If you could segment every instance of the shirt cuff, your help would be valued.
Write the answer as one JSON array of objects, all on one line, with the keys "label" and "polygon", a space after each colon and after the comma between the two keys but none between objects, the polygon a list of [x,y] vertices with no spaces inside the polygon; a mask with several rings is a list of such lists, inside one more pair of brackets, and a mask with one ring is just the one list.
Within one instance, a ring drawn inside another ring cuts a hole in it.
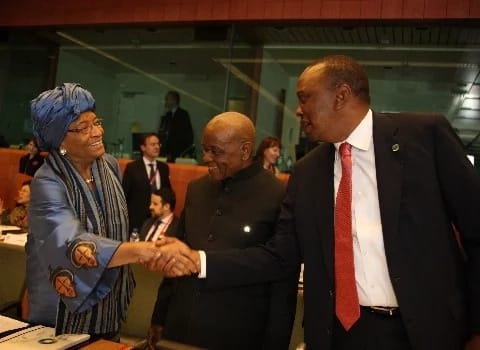
[{"label": "shirt cuff", "polygon": [[205,251],[200,250],[198,251],[200,258],[200,271],[198,275],[198,278],[206,278],[206,256]]}]

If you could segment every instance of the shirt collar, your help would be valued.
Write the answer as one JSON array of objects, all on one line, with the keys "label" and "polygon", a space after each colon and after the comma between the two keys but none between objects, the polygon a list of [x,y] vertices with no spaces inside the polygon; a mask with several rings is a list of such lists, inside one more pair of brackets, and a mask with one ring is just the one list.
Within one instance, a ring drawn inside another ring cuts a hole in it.
[{"label": "shirt collar", "polygon": [[366,151],[369,149],[371,142],[373,130],[372,128],[373,122],[372,112],[370,108],[367,113],[362,120],[347,138],[343,141],[334,144],[336,149],[338,150],[340,145],[345,142],[347,142],[354,147],[361,150]]},{"label": "shirt collar", "polygon": [[251,177],[255,175],[263,169],[262,165],[258,162],[254,162],[245,168],[242,169],[233,175],[232,178],[234,180],[247,178]]},{"label": "shirt collar", "polygon": [[144,163],[147,167],[151,164],[154,163],[152,164],[156,165],[156,161],[155,160],[153,161],[148,160],[146,157],[142,156],[143,161]]},{"label": "shirt collar", "polygon": [[162,223],[167,223],[173,215],[173,212],[168,215],[162,218],[158,218],[157,220],[159,220],[161,224]]}]

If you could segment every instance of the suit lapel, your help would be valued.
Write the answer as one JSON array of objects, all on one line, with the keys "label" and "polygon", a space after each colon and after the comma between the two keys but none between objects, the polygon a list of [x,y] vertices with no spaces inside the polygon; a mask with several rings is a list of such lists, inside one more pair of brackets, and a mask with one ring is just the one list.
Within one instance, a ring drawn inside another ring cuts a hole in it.
[{"label": "suit lapel", "polygon": [[394,243],[398,229],[399,214],[401,199],[403,161],[402,160],[402,143],[400,139],[400,131],[395,122],[395,116],[379,115],[373,114],[373,132],[376,172],[379,203],[385,249],[388,257],[398,245]]},{"label": "suit lapel", "polygon": [[171,223],[170,224],[167,229],[166,234],[168,236],[176,237],[178,235],[176,234],[178,223],[178,219],[174,216]]},{"label": "suit lapel", "polygon": [[319,153],[318,162],[315,171],[316,175],[315,183],[311,188],[314,192],[313,194],[315,202],[314,208],[317,219],[317,231],[320,237],[322,253],[324,259],[324,263],[329,273],[329,277],[333,282],[334,254],[334,166],[335,148],[333,144],[324,144],[319,146]]},{"label": "suit lapel", "polygon": [[138,173],[141,173],[143,178],[147,180],[147,182],[149,181],[148,174],[142,157],[138,162],[137,165]]}]

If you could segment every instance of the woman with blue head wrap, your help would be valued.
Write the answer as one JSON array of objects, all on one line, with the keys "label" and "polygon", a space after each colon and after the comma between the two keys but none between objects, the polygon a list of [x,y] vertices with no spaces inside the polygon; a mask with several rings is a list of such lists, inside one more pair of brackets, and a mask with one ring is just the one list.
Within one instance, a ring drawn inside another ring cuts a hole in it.
[{"label": "woman with blue head wrap", "polygon": [[29,215],[30,232],[26,248],[27,254],[27,287],[29,295],[29,322],[55,326],[57,333],[89,333],[94,338],[118,339],[120,321],[125,319],[127,309],[134,287],[134,280],[128,264],[157,257],[157,250],[152,242],[126,242],[128,223],[126,204],[121,185],[118,164],[114,158],[105,153],[102,122],[95,113],[95,101],[90,92],[75,83],[66,83],[51,90],[46,91],[30,102],[34,133],[40,148],[49,152],[46,162],[37,172],[31,184],[31,201]]}]

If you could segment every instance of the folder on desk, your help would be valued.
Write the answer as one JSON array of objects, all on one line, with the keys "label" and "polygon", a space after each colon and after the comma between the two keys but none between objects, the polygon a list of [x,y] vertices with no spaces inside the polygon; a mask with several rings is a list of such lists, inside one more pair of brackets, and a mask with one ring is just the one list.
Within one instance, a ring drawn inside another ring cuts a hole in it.
[{"label": "folder on desk", "polygon": [[9,244],[17,245],[21,246],[25,246],[25,245],[27,241],[27,233],[14,233],[16,234],[11,233],[7,233],[7,234],[3,236],[3,242]]},{"label": "folder on desk", "polygon": [[27,232],[23,229],[17,226],[7,225],[0,225],[0,232],[1,234],[14,233],[24,233]]},{"label": "folder on desk", "polygon": [[6,235],[7,234],[25,234],[28,232],[23,229],[19,228],[17,229],[4,230],[3,229],[2,234]]},{"label": "folder on desk", "polygon": [[64,350],[72,347],[76,345],[87,341],[91,336],[87,334],[64,334],[55,336],[55,329],[50,327],[40,326],[36,326],[24,329],[23,329],[6,337],[0,339],[0,350]]},{"label": "folder on desk", "polygon": [[[0,334],[2,334],[8,332],[13,333],[13,332],[22,328],[25,328],[29,326],[29,324],[18,320],[13,318],[8,317],[3,315],[0,315]],[[1,336],[0,336],[0,342],[1,340]]]}]

